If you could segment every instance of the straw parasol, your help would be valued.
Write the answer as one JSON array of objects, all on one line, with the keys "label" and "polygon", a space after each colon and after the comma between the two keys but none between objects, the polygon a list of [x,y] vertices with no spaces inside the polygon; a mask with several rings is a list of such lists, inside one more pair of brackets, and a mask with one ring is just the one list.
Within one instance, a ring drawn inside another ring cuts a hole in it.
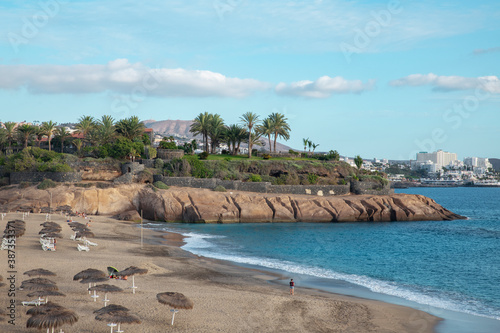
[{"label": "straw parasol", "polygon": [[49,329],[52,329],[52,333],[54,333],[54,329],[62,326],[66,324],[72,325],[78,321],[78,315],[74,311],[66,309],[60,309],[56,310],[50,311],[49,312],[32,316],[28,319],[26,327],[28,328],[47,329],[47,333],[49,332]]},{"label": "straw parasol", "polygon": [[159,302],[163,304],[168,305],[172,307],[171,312],[173,313],[171,325],[173,325],[174,321],[175,315],[178,311],[178,309],[193,309],[194,303],[189,299],[181,293],[173,292],[163,292],[156,295]]},{"label": "straw parasol", "polygon": [[56,283],[52,281],[45,278],[34,278],[32,279],[26,280],[21,283],[20,289],[25,290],[52,290],[57,291],[58,289]]},{"label": "straw parasol", "polygon": [[[136,316],[132,314],[127,311],[113,311],[100,314],[95,317],[96,320],[103,321],[110,323],[118,323],[118,326],[116,332],[121,332],[120,327],[121,324],[131,324],[135,323],[140,324],[141,320]],[[113,326],[109,325],[111,326],[111,333],[113,329]]]},{"label": "straw parasol", "polygon": [[74,281],[90,278],[95,277],[99,278],[100,277],[107,277],[107,275],[104,271],[96,269],[90,268],[87,269],[82,271],[76,274],[73,278]]},{"label": "straw parasol", "polygon": [[37,268],[39,269],[34,269],[24,272],[24,275],[28,275],[29,277],[34,276],[56,276],[56,274],[48,270],[41,268]]},{"label": "straw parasol", "polygon": [[102,285],[97,285],[88,289],[91,291],[94,291],[94,293],[97,291],[106,293],[105,294],[104,298],[105,308],[109,301],[107,298],[107,294],[110,293],[117,292],[121,292],[124,290],[123,289],[113,285],[105,284],[100,284]]},{"label": "straw parasol", "polygon": [[95,234],[93,232],[85,230],[78,230],[76,233],[75,238],[82,238],[87,237],[91,238],[95,237]]},{"label": "straw parasol", "polygon": [[45,223],[41,223],[40,226],[47,227],[52,227],[61,228],[60,224],[59,224],[55,222],[43,222]]},{"label": "straw parasol", "polygon": [[37,290],[33,292],[32,292],[27,295],[29,297],[45,297],[45,302],[49,301],[48,300],[48,296],[66,296],[66,295],[58,291],[50,290]]},{"label": "straw parasol", "polygon": [[97,310],[93,311],[93,313],[98,315],[110,312],[123,311],[129,311],[129,309],[123,306],[115,304],[111,304],[109,305],[104,307]]},{"label": "straw parasol", "polygon": [[115,275],[118,276],[132,276],[133,286],[132,284],[131,290],[132,288],[134,295],[135,293],[135,289],[137,289],[137,287],[135,285],[135,279],[134,275],[140,275],[147,274],[148,270],[146,269],[142,269],[134,266],[130,266],[122,271],[116,273]]},{"label": "straw parasol", "polygon": [[44,234],[53,233],[60,233],[62,229],[60,229],[49,227],[51,228],[44,228],[40,230],[38,234],[40,235]]},{"label": "straw parasol", "polygon": [[[89,293],[90,295],[91,291],[90,290],[92,282],[93,283],[95,287],[96,283],[102,282],[109,281],[109,278],[105,277],[88,277],[90,278],[83,279],[79,282],[84,284],[88,283],[89,285],[89,289],[88,287]],[[96,298],[99,297],[96,293],[96,291],[94,291],[94,295],[90,297],[94,298],[94,301],[96,301]]]},{"label": "straw parasol", "polygon": [[45,304],[29,309],[26,313],[26,314],[31,315],[36,315],[56,310],[60,310],[65,309],[64,307],[56,303],[50,301]]}]

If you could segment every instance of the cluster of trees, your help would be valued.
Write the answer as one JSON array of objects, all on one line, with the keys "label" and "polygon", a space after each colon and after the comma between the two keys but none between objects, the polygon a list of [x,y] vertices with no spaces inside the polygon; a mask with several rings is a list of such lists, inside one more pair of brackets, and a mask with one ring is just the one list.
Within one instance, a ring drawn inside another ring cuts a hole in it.
[{"label": "cluster of trees", "polygon": [[309,138],[303,138],[304,152],[305,155],[306,153],[306,149],[309,148],[309,153],[311,153],[311,148],[312,150],[313,155],[315,150],[319,145],[320,144],[316,144],[312,142]]},{"label": "cluster of trees", "polygon": [[135,116],[117,121],[113,117],[108,115],[104,115],[99,120],[91,116],[82,116],[76,125],[76,133],[81,134],[79,138],[74,138],[65,126],[58,126],[56,122],[50,121],[44,122],[40,125],[22,124],[18,126],[13,122],[4,122],[5,128],[0,128],[0,146],[5,147],[12,147],[14,143],[27,149],[29,143],[36,144],[39,148],[44,137],[46,137],[49,151],[53,149],[52,140],[58,141],[61,148],[61,152],[64,152],[65,143],[70,142],[74,144],[78,152],[86,148],[89,152],[94,150],[99,157],[105,157],[109,156],[118,157],[124,157],[130,154],[137,156],[140,152],[144,152],[144,145],[150,145],[150,138],[144,134],[145,125]]},{"label": "cluster of trees", "polygon": [[252,112],[247,112],[240,117],[240,124],[234,124],[226,125],[220,115],[206,112],[198,115],[194,120],[190,128],[190,132],[196,135],[201,135],[203,139],[205,152],[215,153],[215,149],[222,143],[227,143],[231,154],[236,156],[242,142],[247,143],[249,147],[248,152],[249,159],[251,156],[253,145],[261,145],[260,137],[267,137],[269,145],[269,150],[272,151],[271,138],[274,140],[274,151],[276,151],[276,144],[278,137],[287,140],[290,138],[290,127],[285,116],[280,113],[273,113],[263,120],[256,114]]}]

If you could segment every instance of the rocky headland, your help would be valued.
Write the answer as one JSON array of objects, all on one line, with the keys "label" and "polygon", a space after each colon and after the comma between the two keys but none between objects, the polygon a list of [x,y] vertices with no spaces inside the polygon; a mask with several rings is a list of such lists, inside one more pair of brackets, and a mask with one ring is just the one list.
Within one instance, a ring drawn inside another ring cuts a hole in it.
[{"label": "rocky headland", "polygon": [[53,210],[64,210],[64,206],[71,207],[73,211],[83,212],[94,215],[108,215],[131,221],[140,219],[139,212],[143,211],[143,217],[150,220],[201,223],[285,222],[344,222],[367,221],[385,222],[394,221],[452,220],[465,218],[446,209],[431,199],[420,195],[399,194],[383,195],[353,195],[322,197],[301,195],[267,194],[243,192],[220,192],[204,189],[173,187],[167,190],[159,190],[148,185],[138,184],[130,184],[106,188],[66,186],[60,186],[46,190],[41,190],[33,186],[25,188],[11,187],[0,190],[0,212],[27,210],[34,212],[47,212],[51,201]]}]

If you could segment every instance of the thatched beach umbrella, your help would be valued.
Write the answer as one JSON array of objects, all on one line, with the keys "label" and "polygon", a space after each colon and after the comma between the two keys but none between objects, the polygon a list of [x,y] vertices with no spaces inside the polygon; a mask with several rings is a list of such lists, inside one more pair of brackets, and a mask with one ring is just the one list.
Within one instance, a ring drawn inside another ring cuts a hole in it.
[{"label": "thatched beach umbrella", "polygon": [[104,307],[97,310],[93,311],[93,313],[98,315],[110,312],[123,311],[129,311],[129,309],[123,306],[115,304],[111,304],[109,305]]},{"label": "thatched beach umbrella", "polygon": [[[93,283],[95,287],[96,283],[108,281],[110,280],[106,277],[91,277],[89,278],[83,279],[79,282],[84,284],[88,283],[89,285],[89,289],[88,287],[89,293],[90,295],[91,291],[90,290],[92,282]],[[90,297],[94,298],[94,302],[97,300],[95,299],[99,297],[96,293],[96,291],[94,291],[94,295]]]},{"label": "thatched beach umbrella", "polygon": [[48,270],[41,268],[37,268],[39,269],[34,269],[24,272],[24,275],[28,275],[29,277],[36,276],[56,276],[56,274]]},{"label": "thatched beach umbrella", "polygon": [[[121,332],[120,327],[121,324],[131,324],[135,323],[140,324],[141,320],[136,316],[132,314],[127,311],[110,311],[112,312],[107,312],[96,316],[95,319],[113,324],[114,323],[118,323],[117,332]],[[113,325],[108,325],[111,326],[111,333],[113,330]]]},{"label": "thatched beach umbrella", "polygon": [[194,303],[189,299],[181,293],[173,292],[165,292],[157,294],[157,300],[162,304],[168,305],[172,307],[171,312],[173,313],[171,325],[173,325],[174,321],[175,315],[178,311],[178,309],[193,309]]},{"label": "thatched beach umbrella", "polygon": [[33,292],[32,292],[27,295],[29,297],[39,297],[37,298],[45,297],[45,302],[49,301],[48,300],[48,296],[66,296],[66,295],[58,291],[52,290],[37,290]]},{"label": "thatched beach umbrella", "polygon": [[89,231],[80,230],[76,232],[75,237],[76,238],[94,238],[95,236],[95,234],[93,232]]},{"label": "thatched beach umbrella", "polygon": [[28,319],[26,327],[28,328],[47,329],[47,333],[49,333],[49,329],[52,329],[52,333],[54,333],[54,329],[62,326],[66,324],[72,325],[78,321],[78,315],[74,311],[66,309],[62,309],[58,310],[54,310],[43,314],[34,315]]},{"label": "thatched beach umbrella", "polygon": [[124,277],[125,276],[132,276],[133,286],[132,284],[131,290],[132,288],[134,295],[135,293],[135,289],[137,289],[137,287],[135,285],[135,279],[134,275],[140,275],[147,274],[148,270],[146,269],[142,269],[134,266],[130,266],[122,271],[116,273],[115,275]]},{"label": "thatched beach umbrella", "polygon": [[43,222],[45,223],[41,223],[40,226],[46,227],[50,227],[61,228],[61,225],[55,222]]},{"label": "thatched beach umbrella", "polygon": [[50,311],[66,309],[64,307],[56,303],[52,302],[47,302],[47,303],[30,309],[25,313],[31,316],[50,312]]},{"label": "thatched beach umbrella", "polygon": [[94,293],[97,291],[106,293],[105,294],[104,298],[105,308],[109,301],[107,298],[107,294],[110,293],[117,292],[121,292],[124,290],[123,289],[113,285],[105,284],[100,284],[102,285],[97,285],[90,288],[89,289],[90,291],[94,291]]},{"label": "thatched beach umbrella", "polygon": [[44,278],[35,278],[27,280],[26,280],[21,283],[20,289],[25,290],[33,290],[31,291],[40,290],[52,290],[57,291],[58,289],[56,283],[48,279]]},{"label": "thatched beach umbrella", "polygon": [[60,233],[61,231],[61,229],[51,228],[44,228],[39,231],[39,235],[53,233]]},{"label": "thatched beach umbrella", "polygon": [[[102,278],[106,277],[107,279],[107,274],[103,271],[91,268],[90,268],[76,274],[73,278],[74,281],[95,277],[96,278]],[[91,286],[91,282],[89,282],[89,289]],[[98,281],[101,282],[103,281]],[[90,295],[90,290],[89,293]]]}]

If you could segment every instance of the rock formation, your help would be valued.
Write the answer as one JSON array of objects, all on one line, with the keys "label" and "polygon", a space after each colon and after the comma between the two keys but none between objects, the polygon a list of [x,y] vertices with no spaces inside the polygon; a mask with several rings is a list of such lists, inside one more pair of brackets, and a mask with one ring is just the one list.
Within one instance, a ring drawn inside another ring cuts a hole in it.
[{"label": "rock formation", "polygon": [[410,221],[463,219],[463,217],[447,210],[430,198],[419,195],[400,194],[384,195],[355,195],[320,197],[301,195],[263,194],[244,192],[216,192],[205,189],[181,188],[172,188],[168,190],[155,190],[148,185],[132,184],[103,189],[68,186],[60,186],[47,190],[40,190],[35,187],[3,189],[0,193],[0,212],[29,209],[36,213],[48,208],[52,192],[52,208],[69,205],[76,211],[102,215],[115,215],[122,219],[137,220],[138,215],[132,213],[143,211],[144,218],[150,220],[203,223],[277,222],[343,222],[366,221]]}]

